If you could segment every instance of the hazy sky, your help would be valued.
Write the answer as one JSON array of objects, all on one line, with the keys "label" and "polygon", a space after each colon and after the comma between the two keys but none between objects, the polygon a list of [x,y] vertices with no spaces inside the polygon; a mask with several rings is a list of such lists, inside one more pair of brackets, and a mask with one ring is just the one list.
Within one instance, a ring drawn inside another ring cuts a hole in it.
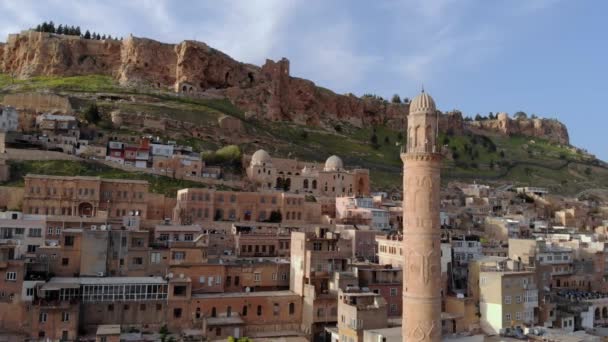
[{"label": "hazy sky", "polygon": [[604,110],[608,96],[608,25],[606,19],[608,1],[528,0],[495,1],[475,0],[333,1],[329,0],[181,1],[148,0],[134,1],[26,1],[0,0],[0,37],[33,26],[45,20],[79,26],[115,36],[136,35],[171,43],[191,38],[203,41],[241,61],[261,65],[266,58],[278,59],[284,56],[291,60],[291,75],[310,79],[339,93],[353,92],[358,95],[373,93],[386,97],[398,92],[403,97],[414,97],[422,84],[435,99],[440,110],[460,109],[466,115],[504,111],[512,114],[519,110],[540,116],[557,118],[568,126],[572,143],[608,160],[608,114]]}]

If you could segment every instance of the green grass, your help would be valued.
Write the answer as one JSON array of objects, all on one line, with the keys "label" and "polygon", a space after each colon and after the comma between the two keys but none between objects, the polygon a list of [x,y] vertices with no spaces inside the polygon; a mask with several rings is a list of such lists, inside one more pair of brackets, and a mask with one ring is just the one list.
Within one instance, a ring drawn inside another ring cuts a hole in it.
[{"label": "green grass", "polygon": [[43,76],[33,77],[25,80],[13,79],[9,76],[4,74],[0,74],[0,90],[5,90],[7,87],[14,88],[19,91],[32,91],[46,89],[60,91],[96,92],[108,92],[119,91],[120,88],[115,80],[111,76],[95,75],[63,77]]},{"label": "green grass", "polygon": [[[81,92],[105,92],[130,96],[134,101],[97,101],[105,113],[117,109],[127,113],[144,113],[193,123],[203,129],[203,137],[191,137],[188,132],[175,131],[168,134],[182,144],[192,146],[195,151],[214,151],[227,144],[216,131],[218,118],[224,114],[239,118],[243,121],[249,139],[240,142],[240,149],[250,154],[261,146],[273,156],[285,157],[322,162],[332,154],[340,155],[348,168],[359,167],[370,169],[373,189],[400,189],[402,165],[400,158],[401,141],[406,139],[399,134],[400,128],[381,125],[359,128],[343,122],[337,122],[325,129],[289,123],[246,118],[243,111],[226,99],[203,99],[183,97],[166,92],[121,87],[109,76],[41,77],[12,81],[10,77],[0,74],[0,93],[49,89],[72,97],[84,103],[91,100],[82,96]],[[574,193],[586,188],[608,188],[608,169],[592,165],[593,161],[584,155],[568,147],[551,143],[543,139],[518,136],[489,135],[485,137],[468,134],[457,136],[447,136],[441,133],[439,140],[442,145],[446,145],[450,155],[459,155],[453,160],[445,159],[441,177],[446,181],[453,180],[495,182],[507,182],[517,185],[535,185],[549,187],[553,192]],[[88,166],[52,165],[40,167],[39,173],[64,172],[70,175],[79,174],[95,175],[99,172],[102,177],[117,178],[140,178],[150,180],[152,191],[168,193],[186,185],[174,184],[175,180],[158,180],[147,174],[126,174],[121,171],[92,169]],[[375,133],[378,143],[373,147],[370,137]],[[587,167],[592,169],[590,175],[586,171]],[[320,92],[330,91],[319,87]]]},{"label": "green grass", "polygon": [[205,185],[197,182],[179,180],[164,176],[158,176],[140,172],[130,172],[109,167],[105,165],[93,162],[80,161],[49,160],[51,161],[10,161],[11,180],[1,185],[16,186],[23,186],[23,177],[29,173],[59,176],[97,176],[106,179],[122,179],[145,180],[149,182],[149,191],[155,193],[163,194],[170,197],[175,197],[177,190],[190,187],[198,188],[205,187]]}]

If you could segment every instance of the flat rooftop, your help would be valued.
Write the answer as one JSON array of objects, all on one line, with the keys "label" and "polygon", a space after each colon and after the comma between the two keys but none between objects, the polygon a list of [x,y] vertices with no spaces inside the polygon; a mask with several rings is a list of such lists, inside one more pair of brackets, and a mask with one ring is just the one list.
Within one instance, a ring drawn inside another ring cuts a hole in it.
[{"label": "flat rooftop", "polygon": [[284,297],[297,295],[294,292],[286,290],[287,291],[264,291],[254,292],[232,293],[216,293],[194,294],[193,293],[192,298],[204,299],[209,298],[209,299],[218,298],[237,298],[242,297],[246,298],[257,297]]},{"label": "flat rooftop", "polygon": [[49,285],[61,285],[65,284],[68,285],[72,284],[87,285],[103,285],[126,284],[168,284],[162,277],[53,277],[46,283]]},{"label": "flat rooftop", "polygon": [[148,181],[141,180],[121,179],[114,179],[102,178],[98,176],[56,176],[50,175],[30,174],[26,174],[25,178],[52,179],[57,180],[98,180],[106,182],[125,183],[148,184]]},{"label": "flat rooftop", "polygon": [[121,331],[121,328],[119,324],[108,324],[106,325],[100,325],[98,326],[96,334],[99,335],[120,335]]}]

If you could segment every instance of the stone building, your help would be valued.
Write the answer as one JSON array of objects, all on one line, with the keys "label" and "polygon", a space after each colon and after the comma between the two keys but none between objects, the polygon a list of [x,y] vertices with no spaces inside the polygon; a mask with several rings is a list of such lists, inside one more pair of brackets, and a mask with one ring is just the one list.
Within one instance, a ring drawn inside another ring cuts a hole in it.
[{"label": "stone building", "polygon": [[4,132],[16,131],[18,128],[19,120],[19,116],[17,112],[13,107],[8,106],[6,107],[0,107],[0,132]]},{"label": "stone building", "polygon": [[24,177],[25,181],[25,186],[23,202],[23,212],[29,214],[80,216],[100,216],[115,219],[127,216],[138,216],[146,219],[147,207],[148,182],[137,180],[103,179],[96,177],[77,176],[73,177],[55,176],[48,176],[29,174]]},{"label": "stone building", "polygon": [[[330,284],[330,280],[342,272],[347,270],[348,261],[352,254],[352,241],[341,238],[339,234],[328,232],[323,229],[318,229],[315,233],[292,232],[291,239],[290,280],[290,290],[302,297],[302,303],[303,307],[301,327],[302,331],[315,341],[322,341],[324,337],[324,330],[326,325],[335,325],[337,321],[337,298],[336,294],[340,285],[345,286],[349,283],[334,283]],[[352,284],[357,281],[354,279]]]},{"label": "stone building", "polygon": [[264,150],[258,150],[249,159],[245,157],[244,162],[249,163],[246,170],[248,178],[257,184],[260,189],[279,189],[287,191],[318,196],[369,196],[369,170],[365,169],[346,170],[342,161],[338,156],[330,156],[323,165],[316,163],[307,163],[289,159],[273,158]]},{"label": "stone building", "polygon": [[185,224],[219,221],[260,222],[281,222],[285,224],[320,223],[321,219],[320,203],[310,201],[302,194],[296,194],[274,191],[256,192],[221,191],[204,188],[188,188],[177,191],[177,202],[173,214],[173,221]]},{"label": "stone building", "polygon": [[347,290],[338,290],[338,329],[339,341],[352,341],[363,342],[364,330],[386,328],[388,325],[388,320],[386,308],[386,303],[383,297],[377,293],[363,291],[358,288],[347,288]]}]

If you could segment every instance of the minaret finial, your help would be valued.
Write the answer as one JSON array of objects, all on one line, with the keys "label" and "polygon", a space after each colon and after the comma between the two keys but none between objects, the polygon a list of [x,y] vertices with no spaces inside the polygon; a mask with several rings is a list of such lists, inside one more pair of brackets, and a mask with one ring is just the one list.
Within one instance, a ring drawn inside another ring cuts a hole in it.
[{"label": "minaret finial", "polygon": [[421,87],[421,92],[424,93],[425,91],[424,90],[424,86],[422,82]]}]

